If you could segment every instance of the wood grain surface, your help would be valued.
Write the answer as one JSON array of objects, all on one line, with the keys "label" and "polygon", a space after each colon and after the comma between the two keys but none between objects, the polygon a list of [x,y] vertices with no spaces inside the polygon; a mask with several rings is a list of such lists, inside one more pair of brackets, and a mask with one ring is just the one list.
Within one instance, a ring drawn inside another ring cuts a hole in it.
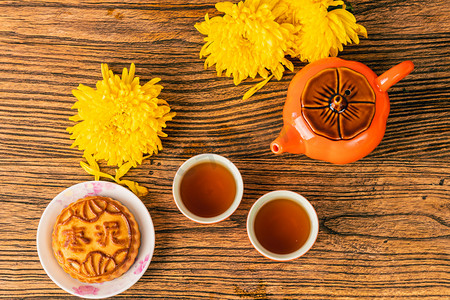
[{"label": "wood grain surface", "polygon": [[[0,297],[10,299],[52,299],[75,298],[55,285],[42,268],[36,250],[36,231],[42,213],[53,197],[70,185],[94,179],[80,168],[81,152],[70,148],[71,142],[65,128],[73,124],[67,119],[75,113],[70,108],[76,100],[70,92],[81,83],[92,87],[101,78],[100,63],[107,63],[115,73],[134,62],[142,83],[159,76],[164,87],[161,95],[178,114],[165,131],[169,136],[163,139],[164,150],[125,176],[149,188],[150,194],[142,198],[152,217],[156,232],[156,249],[149,269],[135,286],[114,298],[175,299],[328,299],[332,298],[361,299],[444,299],[450,297],[450,7],[447,0],[411,1],[407,0],[352,0],[356,19],[368,29],[369,37],[356,46],[347,46],[339,56],[345,59],[360,61],[380,74],[400,62],[409,59],[415,63],[415,71],[389,90],[391,110],[384,139],[370,155],[360,161],[342,166],[312,160],[302,155],[273,155],[269,149],[270,142],[278,135],[282,125],[281,115],[288,85],[294,74],[287,72],[281,81],[272,80],[258,93],[245,102],[240,98],[255,82],[247,81],[236,87],[230,78],[217,78],[214,69],[204,70],[199,54],[204,37],[192,26],[207,14],[215,15],[214,1],[140,1],[136,0],[76,1],[2,0],[0,7]],[[280,263],[267,260],[252,247],[246,234],[246,218],[251,205],[267,191],[286,189],[303,194],[313,204],[319,216],[320,228],[317,242],[306,255],[292,262]],[[231,159],[241,171],[245,186],[243,202],[230,219],[214,225],[200,225],[190,221],[177,210],[171,194],[172,179],[181,163],[192,155],[211,151]],[[305,65],[294,59],[296,72]]]}]

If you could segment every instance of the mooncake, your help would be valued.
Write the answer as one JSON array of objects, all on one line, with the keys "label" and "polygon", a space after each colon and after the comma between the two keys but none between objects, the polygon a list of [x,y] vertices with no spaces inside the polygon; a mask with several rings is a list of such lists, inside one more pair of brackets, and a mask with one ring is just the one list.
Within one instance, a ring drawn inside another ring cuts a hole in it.
[{"label": "mooncake", "polygon": [[128,270],[135,261],[140,245],[140,233],[138,225],[133,215],[127,208],[117,201],[107,197],[95,196],[89,196],[78,200],[65,208],[57,218],[52,235],[52,248],[57,261],[68,274],[82,282],[91,283],[98,283],[111,280],[120,276]]}]

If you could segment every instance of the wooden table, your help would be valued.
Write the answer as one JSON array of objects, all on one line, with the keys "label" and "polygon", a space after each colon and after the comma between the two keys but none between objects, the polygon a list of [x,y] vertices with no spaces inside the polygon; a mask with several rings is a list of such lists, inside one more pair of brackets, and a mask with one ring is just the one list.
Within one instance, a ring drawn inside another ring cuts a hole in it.
[{"label": "wooden table", "polygon": [[[117,73],[134,62],[142,83],[159,76],[164,87],[160,97],[166,99],[177,114],[166,130],[169,136],[163,139],[164,150],[126,175],[149,188],[150,193],[142,199],[152,216],[156,232],[156,248],[150,267],[138,283],[115,298],[300,299],[356,298],[428,298],[442,299],[450,296],[450,155],[450,10],[447,0],[413,1],[383,0],[353,0],[354,14],[367,29],[369,37],[356,46],[347,46],[339,57],[363,62],[379,74],[402,61],[410,59],[416,64],[414,72],[390,89],[391,110],[384,139],[370,155],[360,161],[346,165],[335,165],[310,159],[303,155],[272,155],[268,146],[283,126],[281,116],[288,85],[295,73],[287,72],[281,81],[272,80],[258,93],[245,102],[240,96],[255,83],[250,80],[236,87],[230,78],[217,78],[213,67],[205,71],[198,55],[204,37],[192,26],[203,19],[205,13],[214,14],[214,1],[137,1],[73,1],[9,0],[0,3],[0,297],[11,299],[59,299],[72,297],[53,283],[41,267],[36,250],[36,231],[42,213],[52,198],[70,185],[94,179],[80,168],[81,152],[70,148],[71,142],[65,129],[73,123],[67,119],[75,113],[70,108],[76,100],[70,93],[80,83],[91,86],[101,79],[100,64],[107,63]],[[246,217],[251,206],[262,194],[279,189],[291,190],[306,196],[317,210],[320,223],[319,236],[313,248],[302,258],[286,263],[272,262],[260,255],[249,242],[246,231]],[[242,173],[246,189],[241,205],[229,220],[213,225],[200,225],[188,220],[178,211],[172,198],[171,185],[176,170],[186,158],[205,152],[213,152],[227,157],[235,163]],[[294,59],[296,72],[305,65]]]}]

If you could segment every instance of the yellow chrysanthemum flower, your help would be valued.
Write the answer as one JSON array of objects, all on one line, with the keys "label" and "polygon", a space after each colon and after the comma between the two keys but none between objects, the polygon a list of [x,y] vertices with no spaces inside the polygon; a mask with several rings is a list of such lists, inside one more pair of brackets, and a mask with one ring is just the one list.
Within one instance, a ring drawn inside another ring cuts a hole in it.
[{"label": "yellow chrysanthemum flower", "polygon": [[[121,177],[131,168],[141,164],[145,154],[151,156],[163,148],[159,137],[167,136],[161,129],[166,127],[166,122],[170,120],[176,115],[171,111],[167,101],[157,98],[163,86],[156,84],[160,79],[156,78],[141,86],[139,82],[139,78],[134,76],[135,72],[135,65],[131,64],[130,71],[124,68],[122,74],[122,78],[111,71],[106,64],[101,64],[103,80],[97,82],[96,89],[80,84],[77,89],[72,91],[78,101],[73,105],[72,109],[77,109],[78,113],[69,119],[78,123],[74,126],[66,129],[71,134],[70,138],[74,140],[72,147],[77,147],[84,152],[84,157],[88,160],[90,167],[85,164],[81,166],[89,173],[99,177],[110,177],[99,171],[96,160],[105,160],[107,164],[120,167],[115,181],[119,182]],[[125,181],[123,183],[129,186]]]},{"label": "yellow chrysanthemum flower", "polygon": [[276,6],[280,1],[266,0],[246,0],[235,4],[228,2],[221,2],[216,4],[216,9],[226,15],[210,18],[207,13],[204,22],[195,24],[195,28],[201,33],[205,35],[205,43],[200,52],[200,57],[206,57],[205,68],[216,65],[217,76],[221,76],[224,71],[227,78],[232,76],[236,85],[249,77],[254,78],[259,74],[263,78],[267,79],[271,73],[279,80],[281,79],[285,68],[293,70],[293,64],[284,56],[293,46],[293,36],[299,29],[291,24],[285,23],[280,24],[275,21],[284,11]]},{"label": "yellow chrysanthemum flower", "polygon": [[195,24],[196,29],[205,36],[205,43],[200,52],[200,58],[206,57],[205,68],[215,65],[218,77],[224,72],[226,76],[233,78],[236,85],[249,77],[254,78],[259,74],[264,80],[253,87],[243,96],[244,100],[261,88],[274,76],[280,81],[286,68],[293,71],[293,65],[285,56],[298,57],[303,61],[313,61],[330,56],[337,56],[338,51],[342,51],[344,45],[351,43],[359,43],[358,35],[367,37],[366,28],[356,23],[356,19],[346,8],[344,1],[340,0],[245,0],[235,4],[228,2],[220,2],[216,4],[216,9],[225,15],[211,18],[206,14],[204,22]]},{"label": "yellow chrysanthemum flower", "polygon": [[330,56],[337,56],[338,52],[343,50],[343,45],[350,43],[359,44],[359,35],[367,37],[367,31],[362,25],[356,24],[356,19],[350,12],[345,9],[344,1],[324,0],[282,0],[287,7],[286,14],[280,16],[280,21],[289,22],[295,25],[300,25],[301,29],[298,33],[295,39],[294,56],[298,56],[302,61],[307,61],[312,62]]}]

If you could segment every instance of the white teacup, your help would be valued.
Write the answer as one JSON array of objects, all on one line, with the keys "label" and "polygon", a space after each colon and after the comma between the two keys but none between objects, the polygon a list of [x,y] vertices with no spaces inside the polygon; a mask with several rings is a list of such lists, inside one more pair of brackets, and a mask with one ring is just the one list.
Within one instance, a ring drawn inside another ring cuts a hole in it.
[{"label": "white teacup", "polygon": [[[276,191],[270,192],[264,195],[256,201],[249,212],[247,220],[247,232],[250,240],[256,250],[266,257],[276,261],[286,261],[295,259],[303,255],[311,249],[316,240],[318,234],[319,226],[318,218],[315,210],[308,200],[299,194],[289,191],[279,190],[281,191]],[[303,245],[295,251],[285,254],[281,254],[275,253],[265,248],[258,239],[255,232],[255,219],[262,207],[266,204],[274,200],[277,200],[282,199],[291,200],[302,207],[309,219],[310,228],[309,235]]]},{"label": "white teacup", "polygon": [[[243,194],[243,181],[240,173],[236,166],[228,159],[222,156],[215,154],[205,153],[207,154],[202,154],[192,157],[183,163],[178,170],[174,178],[172,189],[174,200],[178,208],[185,216],[193,221],[204,224],[217,223],[227,218],[234,213],[241,201]],[[236,191],[234,199],[226,211],[216,216],[210,217],[205,217],[199,216],[191,212],[186,206],[183,201],[180,190],[183,178],[188,171],[195,166],[204,163],[211,163],[218,164],[226,168],[234,178]]]}]

